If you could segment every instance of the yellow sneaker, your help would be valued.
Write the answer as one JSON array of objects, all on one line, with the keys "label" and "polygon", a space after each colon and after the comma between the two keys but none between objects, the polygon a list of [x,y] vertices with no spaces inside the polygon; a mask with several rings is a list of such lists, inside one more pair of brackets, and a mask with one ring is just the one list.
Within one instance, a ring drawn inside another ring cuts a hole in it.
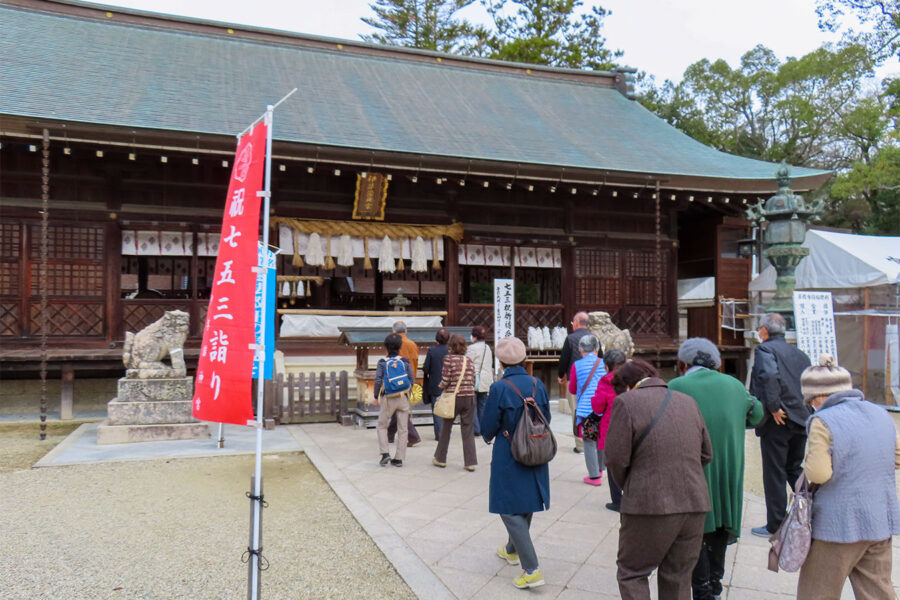
[{"label": "yellow sneaker", "polygon": [[500,546],[497,551],[497,555],[501,558],[507,561],[508,565],[519,565],[519,558],[517,553],[507,553],[505,546]]},{"label": "yellow sneaker", "polygon": [[540,569],[536,569],[532,574],[528,574],[525,571],[517,578],[513,582],[516,587],[520,589],[524,589],[538,587],[544,585],[545,581],[542,573]]}]

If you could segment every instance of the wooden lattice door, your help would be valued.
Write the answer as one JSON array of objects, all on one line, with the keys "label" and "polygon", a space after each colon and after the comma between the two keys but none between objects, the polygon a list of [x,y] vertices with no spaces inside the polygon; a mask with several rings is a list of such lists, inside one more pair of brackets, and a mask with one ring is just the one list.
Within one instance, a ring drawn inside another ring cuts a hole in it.
[{"label": "wooden lattice door", "polygon": [[7,221],[0,224],[0,337],[17,337],[22,335],[22,259],[22,226],[20,222]]},{"label": "wooden lattice door", "polygon": [[[48,336],[71,337],[97,337],[105,335],[105,300],[104,257],[105,233],[102,227],[93,226],[49,225],[47,240],[47,258],[46,293],[48,298],[46,321]],[[41,335],[44,321],[40,310],[41,229],[40,224],[32,224],[29,229],[29,249],[28,276],[30,295],[28,299],[30,320],[28,334]]]}]

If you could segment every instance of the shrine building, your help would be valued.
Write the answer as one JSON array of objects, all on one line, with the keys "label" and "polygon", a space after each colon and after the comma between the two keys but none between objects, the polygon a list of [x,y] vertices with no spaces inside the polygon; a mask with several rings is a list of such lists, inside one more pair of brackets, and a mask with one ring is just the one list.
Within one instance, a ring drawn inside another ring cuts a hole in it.
[{"label": "shrine building", "polygon": [[[295,86],[298,91],[275,110],[270,244],[279,247],[276,346],[291,364],[353,364],[353,349],[338,344],[340,326],[388,326],[405,298],[403,317],[410,325],[485,326],[493,340],[492,280],[515,279],[515,334],[525,339],[529,327],[568,327],[575,311],[607,311],[616,325],[630,330],[639,354],[659,362],[672,361],[679,341],[678,280],[715,277],[712,302],[688,310],[687,335],[703,335],[720,343],[730,371],[739,371],[746,355],[742,340],[719,328],[719,297],[746,298],[752,259],[739,256],[737,243],[751,234],[743,209],[777,190],[774,164],[722,153],[681,133],[635,101],[633,69],[596,72],[503,62],[103,7],[75,1],[0,0],[0,352],[1,377],[35,377],[45,333],[51,379],[64,375],[119,377],[124,331],[137,331],[174,308],[191,315],[187,362],[194,365],[204,323],[237,134]],[[798,193],[818,188],[831,173],[795,166],[792,187]],[[555,380],[555,350],[529,350],[547,380]]]}]

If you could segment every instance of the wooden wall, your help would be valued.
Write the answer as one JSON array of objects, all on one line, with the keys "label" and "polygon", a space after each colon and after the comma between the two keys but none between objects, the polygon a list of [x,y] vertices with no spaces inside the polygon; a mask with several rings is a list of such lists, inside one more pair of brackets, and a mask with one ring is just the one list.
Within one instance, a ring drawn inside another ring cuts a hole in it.
[{"label": "wooden wall", "polygon": [[[575,190],[562,186],[551,192],[552,183],[507,182],[482,178],[443,177],[394,172],[388,194],[386,221],[400,223],[439,224],[462,221],[467,242],[559,247],[563,268],[550,274],[527,275],[546,279],[540,305],[521,307],[519,325],[564,325],[576,310],[607,310],[618,325],[629,328],[638,339],[672,340],[677,336],[676,285],[680,270],[704,267],[715,250],[683,245],[695,237],[678,234],[680,204],[665,202],[657,215],[653,189],[605,188]],[[50,228],[48,284],[51,344],[120,346],[124,331],[138,329],[174,307],[191,313],[195,345],[206,313],[202,282],[207,260],[190,256],[180,268],[190,270],[190,285],[181,298],[122,298],[122,272],[131,268],[121,253],[121,230],[148,228],[185,231],[190,235],[218,231],[230,170],[221,156],[173,152],[149,151],[53,142],[50,153]],[[0,338],[6,344],[35,345],[39,335],[37,272],[39,256],[41,156],[29,150],[30,140],[4,139],[0,153],[0,197],[5,205],[0,219]],[[339,165],[286,161],[282,172],[276,159],[273,171],[273,213],[280,216],[340,220],[350,219],[357,171]],[[466,284],[456,264],[456,244],[448,241],[442,270],[416,277],[446,285],[445,305],[450,325],[478,324],[490,318],[488,306],[466,304]],[[738,280],[724,279],[734,267],[723,263],[723,281],[736,285]],[[299,274],[323,274],[320,268],[304,267]],[[371,308],[383,308],[383,299],[373,298]],[[433,298],[419,308],[435,308]],[[378,276],[408,278],[409,274]]]}]

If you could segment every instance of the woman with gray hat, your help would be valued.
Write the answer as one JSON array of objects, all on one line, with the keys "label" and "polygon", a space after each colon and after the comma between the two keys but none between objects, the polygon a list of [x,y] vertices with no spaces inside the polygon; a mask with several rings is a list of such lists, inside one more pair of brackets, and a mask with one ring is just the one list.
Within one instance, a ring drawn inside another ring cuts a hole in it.
[{"label": "woman with gray hat", "polygon": [[524,572],[512,582],[520,589],[544,586],[544,578],[540,569],[529,531],[533,513],[548,509],[550,500],[548,463],[532,467],[517,462],[512,456],[510,440],[524,411],[523,396],[533,398],[549,423],[550,419],[549,400],[543,383],[528,374],[524,366],[526,351],[524,343],[516,337],[507,337],[496,342],[496,354],[504,370],[502,379],[491,385],[481,425],[482,435],[486,442],[496,441],[493,446],[489,490],[489,512],[500,515],[508,533],[508,542],[497,550],[497,555],[511,565],[521,564]]},{"label": "woman with gray hat", "polygon": [[808,433],[804,470],[809,483],[818,484],[812,506],[812,543],[806,560],[801,569],[797,596],[799,600],[838,600],[848,576],[857,600],[881,600],[895,597],[892,585],[892,536],[900,533],[900,509],[896,492],[895,470],[900,464],[900,441],[892,419],[883,408],[866,401],[860,391],[853,389],[850,373],[839,366],[832,355],[821,355],[818,366],[807,368],[801,375],[802,398],[816,411],[807,423]]}]

